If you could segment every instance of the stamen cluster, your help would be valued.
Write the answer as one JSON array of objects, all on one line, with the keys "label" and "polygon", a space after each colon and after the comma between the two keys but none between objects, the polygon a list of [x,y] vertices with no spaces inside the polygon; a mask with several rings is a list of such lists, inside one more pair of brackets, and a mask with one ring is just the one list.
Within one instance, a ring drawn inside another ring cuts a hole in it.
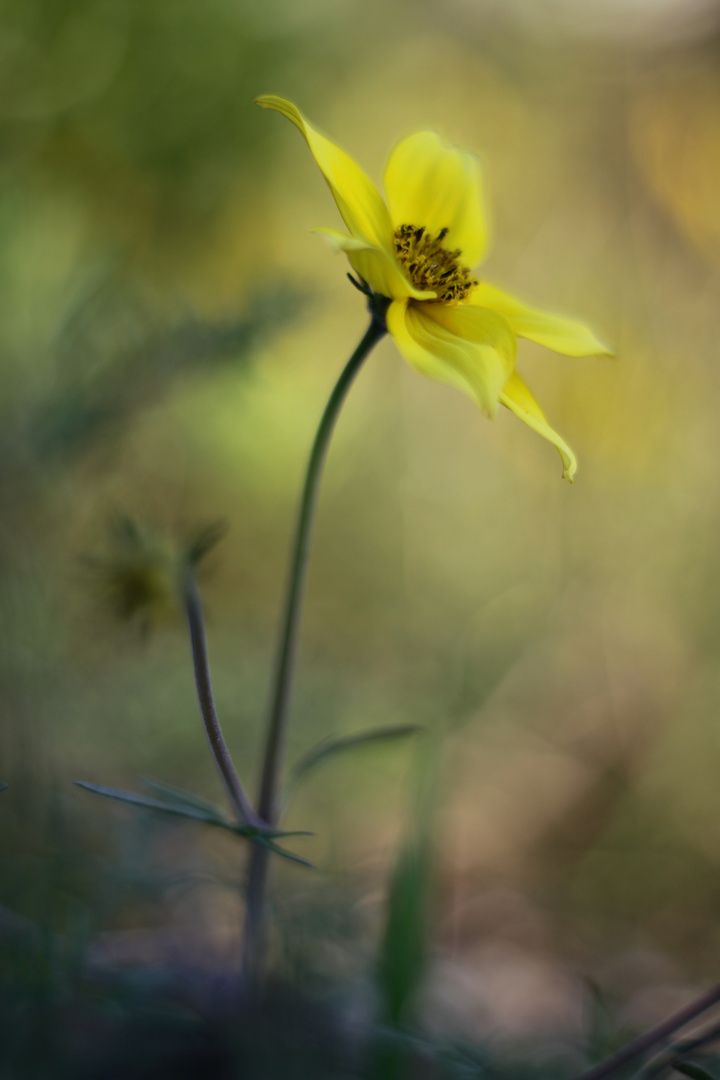
[{"label": "stamen cluster", "polygon": [[396,255],[415,288],[436,291],[438,300],[445,303],[455,303],[465,300],[478,281],[471,278],[469,269],[458,262],[462,253],[460,249],[450,251],[441,245],[449,230],[443,227],[435,237],[427,232],[425,227],[408,224],[397,228],[392,236]]}]

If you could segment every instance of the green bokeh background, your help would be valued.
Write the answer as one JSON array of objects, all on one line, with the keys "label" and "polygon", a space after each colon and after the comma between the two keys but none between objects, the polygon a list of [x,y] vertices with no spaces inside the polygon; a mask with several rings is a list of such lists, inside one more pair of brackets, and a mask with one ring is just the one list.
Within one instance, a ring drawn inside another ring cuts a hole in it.
[{"label": "green bokeh background", "polygon": [[[136,789],[143,774],[222,800],[197,715],[186,635],[180,617],[148,634],[114,624],[87,572],[87,557],[107,551],[106,521],[120,509],[168,535],[222,518],[228,535],[206,563],[202,579],[219,710],[242,776],[253,787],[296,496],[315,427],[336,375],[366,326],[362,301],[312,228],[339,224],[330,195],[296,130],[251,103],[259,92],[288,96],[380,181],[386,156],[399,137],[428,125],[481,154],[488,173],[493,243],[483,276],[540,306],[582,318],[617,347],[618,359],[569,360],[523,342],[518,366],[580,461],[575,485],[562,483],[556,453],[507,412],[489,423],[462,395],[420,379],[385,340],[366,364],[342,414],[323,486],[303,629],[289,749],[291,761],[320,739],[374,725],[419,722],[444,736],[437,822],[438,886],[429,997],[433,1015],[470,1030],[577,1031],[585,1022],[571,1011],[586,977],[627,1002],[629,1023],[651,1022],[720,970],[720,674],[720,436],[717,362],[720,313],[720,9],[710,4],[517,3],[348,0],[4,0],[0,12],[0,662],[2,684],[0,902],[63,927],[78,913],[122,955],[153,954],[141,932],[170,925],[198,948],[224,951],[236,936],[239,853],[222,839],[145,821],[72,788],[74,778]],[[413,751],[398,743],[330,762],[296,795],[287,822],[318,834],[301,845],[319,873],[284,867],[275,888],[291,963],[356,979],[369,968],[385,881],[412,804]]]}]

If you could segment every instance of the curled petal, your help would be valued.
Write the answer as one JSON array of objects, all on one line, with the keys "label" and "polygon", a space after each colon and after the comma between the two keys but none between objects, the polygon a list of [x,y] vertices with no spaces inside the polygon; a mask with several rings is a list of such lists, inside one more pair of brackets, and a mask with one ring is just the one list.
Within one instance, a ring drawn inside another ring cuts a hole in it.
[{"label": "curled petal", "polygon": [[496,287],[482,281],[470,295],[470,303],[489,308],[504,316],[514,333],[565,355],[576,357],[598,355],[613,355],[613,350],[600,341],[590,328],[576,321],[532,308]]},{"label": "curled petal", "polygon": [[389,306],[386,318],[388,329],[405,359],[422,374],[432,379],[455,387],[469,396],[490,416],[495,413],[503,389],[513,368],[516,349],[515,340],[504,319],[493,312],[478,308],[397,300]]},{"label": "curled petal", "polygon": [[577,466],[577,461],[572,451],[560,436],[549,425],[540,407],[521,377],[514,371],[508,380],[500,396],[500,402],[509,409],[535,431],[553,444],[560,454],[563,464],[563,477],[572,482]]},{"label": "curled petal", "polygon": [[313,230],[323,237],[334,252],[342,252],[346,254],[353,268],[374,292],[395,299],[405,299],[409,297],[421,300],[435,298],[436,294],[431,291],[420,291],[410,284],[397,261],[386,249],[376,247],[366,240],[331,229],[318,228]]},{"label": "curled petal", "polygon": [[346,253],[373,250],[373,245],[367,240],[344,233],[338,230],[323,227],[319,227],[312,230],[317,234],[323,238],[334,253]]},{"label": "curled petal", "polygon": [[255,102],[263,107],[278,111],[293,123],[302,133],[315,160],[328,183],[342,217],[351,233],[366,239],[376,246],[390,249],[391,229],[388,211],[382,198],[374,185],[361,168],[341,149],[313,128],[292,103],[274,95],[256,97]]},{"label": "curled petal", "polygon": [[472,267],[480,260],[487,246],[487,222],[484,203],[484,185],[480,163],[474,155],[445,145],[439,135],[433,132],[419,132],[404,139],[392,152],[386,168],[384,181],[393,227],[405,224],[424,226],[431,234],[448,229],[447,239],[443,244],[449,249],[461,249],[463,265]]}]

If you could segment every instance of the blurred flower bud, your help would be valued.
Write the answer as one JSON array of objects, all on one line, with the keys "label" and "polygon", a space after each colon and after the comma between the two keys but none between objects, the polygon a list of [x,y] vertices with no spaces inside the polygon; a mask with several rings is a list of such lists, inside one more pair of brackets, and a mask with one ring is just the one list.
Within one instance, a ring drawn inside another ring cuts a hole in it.
[{"label": "blurred flower bud", "polygon": [[110,523],[108,549],[106,554],[85,560],[93,574],[102,605],[121,621],[137,623],[145,632],[171,620],[182,611],[184,578],[188,570],[196,566],[224,534],[224,527],[216,524],[198,529],[188,536],[168,534],[139,523],[126,514],[114,516]]}]

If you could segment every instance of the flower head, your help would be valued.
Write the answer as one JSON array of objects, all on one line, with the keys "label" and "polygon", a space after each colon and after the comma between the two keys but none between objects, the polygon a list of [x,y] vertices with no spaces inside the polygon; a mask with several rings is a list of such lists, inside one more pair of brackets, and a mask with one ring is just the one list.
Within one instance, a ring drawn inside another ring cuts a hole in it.
[{"label": "flower head", "polygon": [[466,392],[491,417],[501,403],[556,447],[563,461],[563,476],[572,481],[577,461],[564,440],[550,427],[538,403],[516,371],[517,337],[523,337],[573,357],[611,353],[587,327],[573,320],[536,310],[477,277],[472,269],[480,262],[488,245],[482,171],[476,156],[446,145],[435,132],[419,132],[401,140],[390,156],[384,178],[387,205],[367,175],[346,153],[312,127],[293,104],[276,96],[257,97],[257,104],[280,112],[299,128],[329,186],[348,231],[319,229],[334,249],[345,253],[355,271],[375,294],[387,298],[386,325],[404,358],[423,375]]}]

